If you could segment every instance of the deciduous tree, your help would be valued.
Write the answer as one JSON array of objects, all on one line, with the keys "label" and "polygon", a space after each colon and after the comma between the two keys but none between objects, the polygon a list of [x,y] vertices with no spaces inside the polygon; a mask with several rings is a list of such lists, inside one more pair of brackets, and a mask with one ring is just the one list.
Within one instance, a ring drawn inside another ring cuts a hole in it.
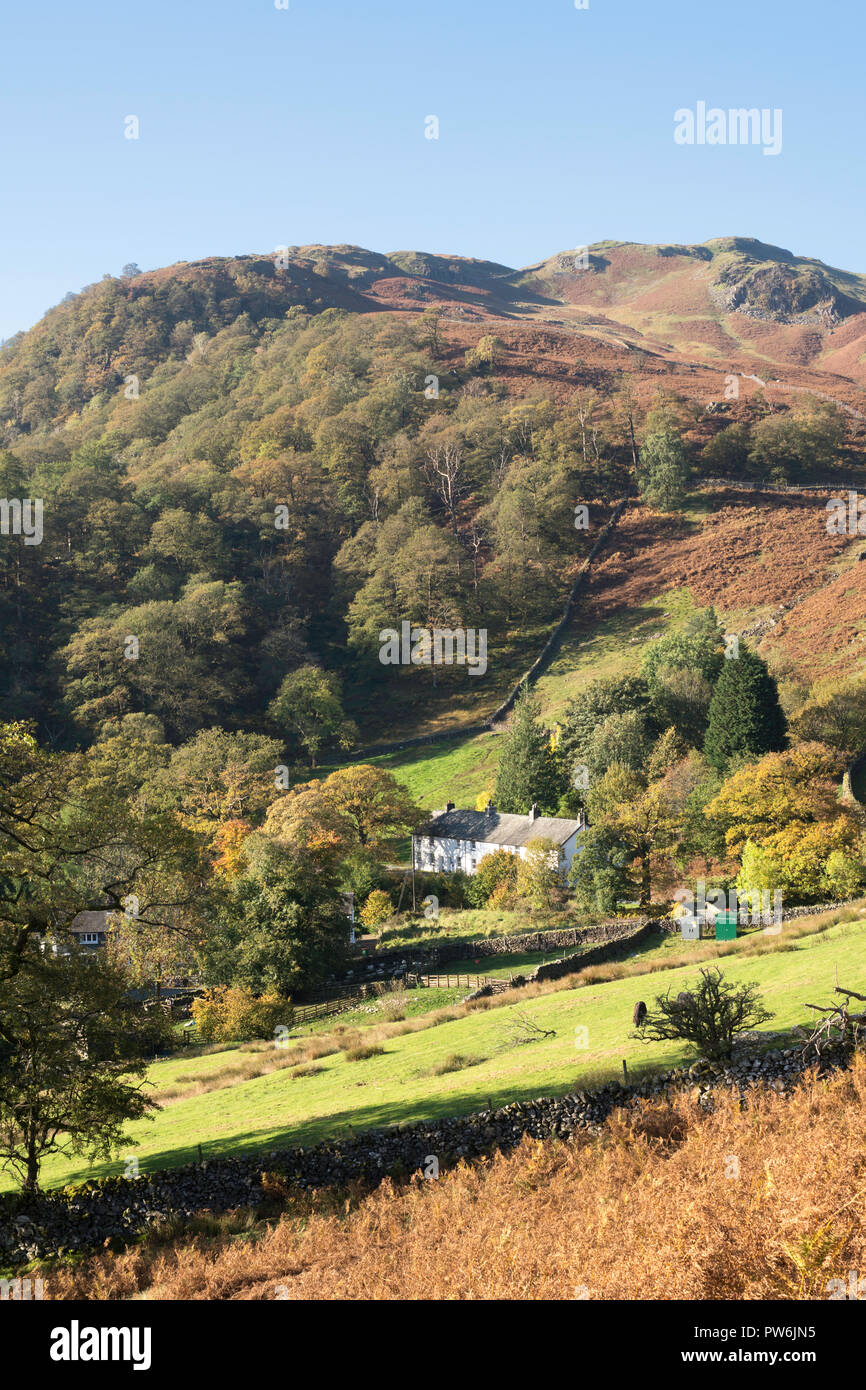
[{"label": "deciduous tree", "polygon": [[41,1163],[54,1151],[87,1155],[91,1160],[110,1157],[124,1139],[125,1122],[143,1117],[156,1104],[143,1089],[142,1078],[148,1059],[166,1031],[160,1015],[148,1015],[128,997],[128,977],[102,952],[92,953],[73,945],[66,954],[43,953],[31,942],[22,954],[17,972],[3,984],[2,1031],[0,1038],[0,1164],[16,1173],[26,1193],[38,1191]]},{"label": "deciduous tree", "polygon": [[320,751],[331,742],[345,749],[349,748],[357,735],[357,727],[344,713],[341,700],[341,683],[336,674],[308,664],[293,672],[284,679],[269,711],[271,717],[298,740],[310,759],[311,767],[315,768]]}]

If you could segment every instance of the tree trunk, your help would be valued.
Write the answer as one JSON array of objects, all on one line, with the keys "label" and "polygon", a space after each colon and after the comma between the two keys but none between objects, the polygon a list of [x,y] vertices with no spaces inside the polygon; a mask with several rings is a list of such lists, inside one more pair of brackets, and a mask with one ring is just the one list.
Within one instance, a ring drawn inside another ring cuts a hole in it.
[{"label": "tree trunk", "polygon": [[651,899],[651,882],[650,857],[647,853],[641,860],[640,906],[649,906]]},{"label": "tree trunk", "polygon": [[22,1186],[22,1192],[29,1195],[35,1195],[39,1190],[39,1179],[40,1163],[36,1148],[36,1139],[35,1132],[31,1128],[27,1140],[27,1167],[25,1180]]}]

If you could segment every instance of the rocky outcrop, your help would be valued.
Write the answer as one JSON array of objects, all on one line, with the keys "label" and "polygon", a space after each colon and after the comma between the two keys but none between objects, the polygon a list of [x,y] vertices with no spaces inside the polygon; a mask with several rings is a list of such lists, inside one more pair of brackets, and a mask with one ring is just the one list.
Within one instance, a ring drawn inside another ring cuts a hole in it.
[{"label": "rocky outcrop", "polygon": [[756,319],[780,323],[812,324],[821,329],[831,328],[848,316],[864,312],[863,304],[840,291],[825,273],[818,268],[775,264],[755,266],[738,259],[721,268],[717,283],[710,288],[710,298],[715,307],[725,312],[735,311]]}]

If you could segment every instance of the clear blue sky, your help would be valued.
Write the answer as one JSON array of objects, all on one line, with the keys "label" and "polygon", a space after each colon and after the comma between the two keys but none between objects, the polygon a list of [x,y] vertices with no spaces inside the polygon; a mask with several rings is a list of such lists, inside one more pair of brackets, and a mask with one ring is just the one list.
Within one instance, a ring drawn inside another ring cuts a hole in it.
[{"label": "clear blue sky", "polygon": [[[282,244],[350,242],[381,251],[404,249],[457,252],[519,265],[600,239],[694,242],[725,234],[751,235],[850,269],[865,270],[863,146],[866,109],[862,0],[724,0],[590,0],[586,11],[565,0],[293,0],[281,11],[272,0],[31,0],[5,0],[0,22],[3,215],[0,224],[0,338],[27,327],[65,294],[135,261],[144,269],[206,255],[269,251]],[[783,149],[776,158],[755,147],[677,146],[672,113],[703,100],[711,106],[783,109]],[[127,115],[139,116],[140,139],[123,138]],[[440,118],[439,141],[424,138],[426,116]]]}]

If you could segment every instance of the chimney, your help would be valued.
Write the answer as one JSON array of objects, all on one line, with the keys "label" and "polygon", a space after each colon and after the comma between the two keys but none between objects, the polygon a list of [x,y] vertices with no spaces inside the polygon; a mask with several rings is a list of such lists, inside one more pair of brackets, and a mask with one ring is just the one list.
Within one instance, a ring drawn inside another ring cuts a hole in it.
[{"label": "chimney", "polygon": [[540,812],[537,803],[533,803],[530,810],[530,817],[533,821],[539,818]]},{"label": "chimney", "polygon": [[488,799],[485,810],[485,814],[491,816],[495,813],[495,807],[492,799]]},{"label": "chimney", "polygon": [[454,810],[456,805],[451,801],[446,802],[445,812],[446,814]]}]

